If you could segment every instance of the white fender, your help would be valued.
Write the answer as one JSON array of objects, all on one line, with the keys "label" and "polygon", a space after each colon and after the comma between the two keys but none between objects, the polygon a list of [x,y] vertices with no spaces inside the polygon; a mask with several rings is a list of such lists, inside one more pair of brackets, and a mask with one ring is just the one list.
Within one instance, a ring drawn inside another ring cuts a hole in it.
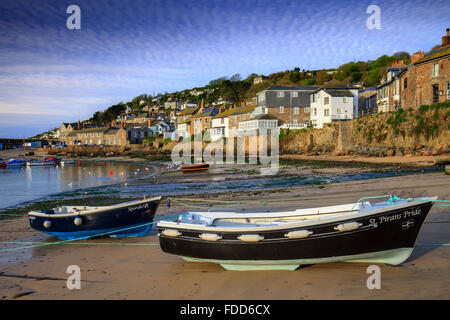
[{"label": "white fender", "polygon": [[81,217],[77,216],[74,220],[74,224],[78,226],[82,224],[82,222],[83,222]]},{"label": "white fender", "polygon": [[199,235],[200,238],[207,241],[217,241],[221,239],[223,237],[217,234],[208,233],[204,233]]},{"label": "white fender", "polygon": [[348,223],[340,224],[337,226],[333,228],[336,230],[342,232],[355,230],[362,226],[362,223],[354,222],[350,222]]},{"label": "white fender", "polygon": [[46,228],[50,228],[52,226],[52,222],[49,220],[45,220],[43,224],[44,227]]},{"label": "white fender", "polygon": [[179,230],[170,229],[166,229],[162,231],[162,234],[166,236],[173,237],[177,237],[181,235],[181,232],[177,231]]},{"label": "white fender", "polygon": [[313,232],[308,230],[298,230],[294,231],[291,231],[285,234],[284,236],[288,238],[294,239],[305,238],[313,234]]},{"label": "white fender", "polygon": [[258,242],[264,239],[264,237],[260,235],[256,234],[244,234],[237,237],[237,238],[242,241],[247,242]]}]

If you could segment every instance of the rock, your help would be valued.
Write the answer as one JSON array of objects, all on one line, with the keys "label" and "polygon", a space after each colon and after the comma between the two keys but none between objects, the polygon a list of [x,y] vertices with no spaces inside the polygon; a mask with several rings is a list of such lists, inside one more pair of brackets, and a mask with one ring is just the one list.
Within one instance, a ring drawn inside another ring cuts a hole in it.
[{"label": "rock", "polygon": [[390,157],[395,155],[395,149],[389,149],[388,151],[387,149],[386,155]]}]

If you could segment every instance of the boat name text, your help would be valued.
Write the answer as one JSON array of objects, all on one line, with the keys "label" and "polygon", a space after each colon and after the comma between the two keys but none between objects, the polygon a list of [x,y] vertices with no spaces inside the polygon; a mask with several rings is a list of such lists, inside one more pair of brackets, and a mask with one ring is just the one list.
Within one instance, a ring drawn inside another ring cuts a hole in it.
[{"label": "boat name text", "polygon": [[133,212],[133,211],[141,209],[145,209],[149,207],[149,204],[147,203],[143,204],[142,204],[135,207],[129,207],[128,210],[129,212]]},{"label": "boat name text", "polygon": [[409,210],[393,215],[386,216],[382,216],[378,218],[378,221],[381,225],[381,223],[390,222],[394,221],[408,218],[416,216],[421,214],[421,210],[420,208],[416,208],[416,209]]}]

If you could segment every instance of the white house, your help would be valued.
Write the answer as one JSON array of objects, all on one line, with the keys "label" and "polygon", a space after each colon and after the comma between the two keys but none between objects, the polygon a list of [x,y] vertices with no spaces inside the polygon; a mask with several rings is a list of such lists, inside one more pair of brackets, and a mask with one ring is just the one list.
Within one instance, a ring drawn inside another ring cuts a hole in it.
[{"label": "white house", "polygon": [[219,115],[213,118],[211,122],[210,137],[212,141],[219,139],[223,137],[228,137],[229,135],[229,120],[228,116],[223,116]]},{"label": "white house", "polygon": [[257,116],[241,122],[239,124],[238,135],[247,135],[248,133],[253,134],[259,129],[263,129],[267,130],[270,129],[272,130],[277,128],[278,126],[279,119],[274,116],[270,114],[261,114]]},{"label": "white house", "polygon": [[163,134],[168,131],[169,131],[170,126],[163,121],[158,121],[154,123],[153,123],[150,128],[154,133],[159,134]]},{"label": "white house", "polygon": [[[357,117],[357,97],[358,91],[356,90],[345,88],[334,89],[320,88],[310,95],[311,103],[310,117],[312,126],[316,128],[323,128],[324,123],[332,123],[333,121],[348,120]],[[351,92],[355,90],[355,93]]]}]

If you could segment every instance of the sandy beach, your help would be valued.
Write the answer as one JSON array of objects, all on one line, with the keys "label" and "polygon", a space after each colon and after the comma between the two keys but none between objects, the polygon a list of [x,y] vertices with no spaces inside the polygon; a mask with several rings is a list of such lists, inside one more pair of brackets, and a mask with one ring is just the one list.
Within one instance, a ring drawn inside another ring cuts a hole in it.
[{"label": "sandy beach", "polygon": [[[225,299],[229,300],[264,299],[418,299],[450,299],[450,235],[449,230],[450,208],[433,206],[420,233],[413,255],[400,266],[379,265],[381,270],[381,290],[369,290],[366,285],[368,264],[358,263],[333,263],[304,266],[295,271],[253,271],[239,272],[227,271],[218,265],[206,263],[188,263],[178,257],[163,253],[158,244],[158,238],[154,230],[146,237],[117,239],[110,238],[94,239],[76,243],[47,245],[0,253],[0,299],[167,299],[171,300],[188,299]],[[243,203],[233,209],[247,211],[303,208],[323,205],[325,201],[334,204],[350,203],[362,197],[394,193],[400,197],[425,196],[437,195],[441,199],[450,199],[450,177],[441,172],[330,184],[323,186],[309,186],[275,190],[203,195],[201,199],[239,201],[255,201],[251,203]],[[27,218],[0,221],[1,242],[19,242],[1,245],[1,249],[30,245],[32,241],[50,243],[58,240],[33,231],[29,228]],[[69,290],[66,286],[66,268],[71,265],[78,265],[81,269],[81,289]],[[172,200],[172,206],[168,209],[164,199],[158,211],[156,220],[186,212],[190,209]]]}]

